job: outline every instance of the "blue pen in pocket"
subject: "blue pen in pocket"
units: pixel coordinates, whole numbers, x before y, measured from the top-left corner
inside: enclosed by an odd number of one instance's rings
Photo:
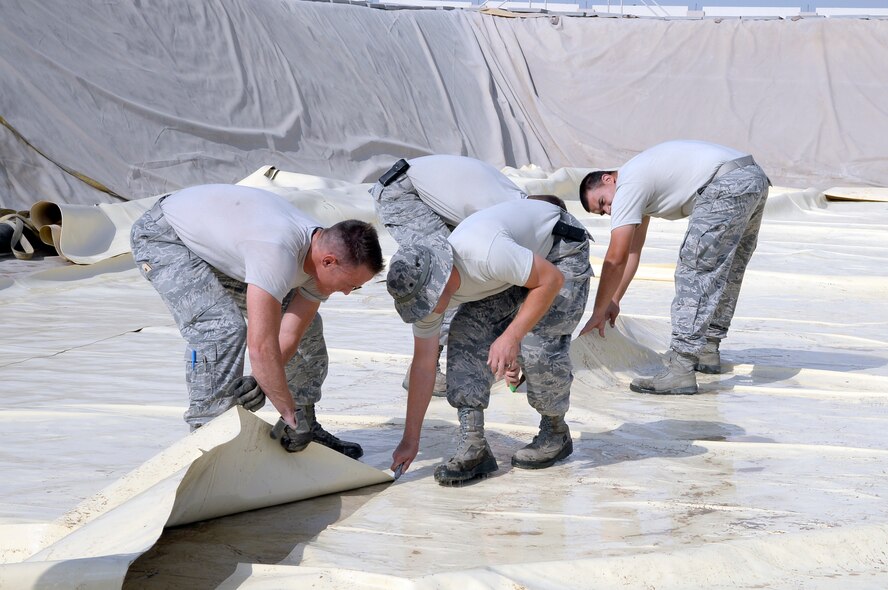
[[[197,357],[196,350],[192,350],[191,367],[192,371],[194,370],[196,363]]]

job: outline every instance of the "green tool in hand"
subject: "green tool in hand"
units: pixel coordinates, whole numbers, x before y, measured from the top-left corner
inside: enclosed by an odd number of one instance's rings
[[[518,387],[523,383],[526,379],[525,375],[522,373],[517,384],[512,384],[508,385],[509,389],[513,392],[516,392]]]

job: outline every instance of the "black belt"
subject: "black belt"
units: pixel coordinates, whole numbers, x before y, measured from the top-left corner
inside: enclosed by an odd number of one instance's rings
[[[553,235],[561,237],[566,240],[571,241],[583,241],[591,239],[586,230],[558,220],[554,226],[552,232]]]
[[[583,241],[591,238],[585,229],[576,227],[558,220],[554,226],[552,231],[553,235],[558,236],[570,241]],[[388,186],[406,173],[410,166],[404,159],[400,159],[384,174],[379,178],[378,182],[384,186]]]
[[[405,174],[410,167],[408,162],[403,159],[399,159],[389,170],[378,179],[378,181],[382,186],[386,187]]]
[[[748,155],[737,159],[725,162],[719,167],[711,178],[701,187],[697,191],[697,195],[702,194],[707,187],[716,179],[721,176],[736,169],[752,165],[756,165],[752,155]]]

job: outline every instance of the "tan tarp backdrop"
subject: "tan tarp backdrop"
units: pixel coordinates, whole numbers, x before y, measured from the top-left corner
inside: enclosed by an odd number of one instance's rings
[[[544,168],[605,166],[620,162],[658,141],[679,138],[712,140],[752,152],[777,184],[800,187],[858,184],[888,185],[888,67],[888,20],[839,19],[674,21],[567,17],[500,18],[471,11],[389,10],[324,2],[229,0],[208,3],[199,0],[73,4],[64,0],[18,1],[0,5],[0,127],[0,206],[23,209],[42,199],[76,204],[116,200],[71,175],[90,179],[128,200],[204,182],[235,182],[263,165],[355,182],[371,181],[397,158],[432,153],[466,154],[500,165],[536,164]]]

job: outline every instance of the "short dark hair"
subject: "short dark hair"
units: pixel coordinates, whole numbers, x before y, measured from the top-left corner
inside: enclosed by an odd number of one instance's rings
[[[603,175],[608,174],[613,175],[617,171],[611,170],[599,170],[586,175],[581,182],[579,188],[579,199],[584,211],[591,212],[586,197],[586,193],[599,187],[602,183],[602,179]]]
[[[381,273],[385,266],[376,229],[368,223],[358,220],[352,219],[339,222],[332,226],[327,231],[336,243],[336,250],[340,252],[343,264],[350,266],[366,266],[375,274]]]
[[[545,201],[557,206],[566,211],[567,209],[565,202],[560,198],[554,195],[544,194],[537,195],[529,195],[526,199],[534,200]]]

